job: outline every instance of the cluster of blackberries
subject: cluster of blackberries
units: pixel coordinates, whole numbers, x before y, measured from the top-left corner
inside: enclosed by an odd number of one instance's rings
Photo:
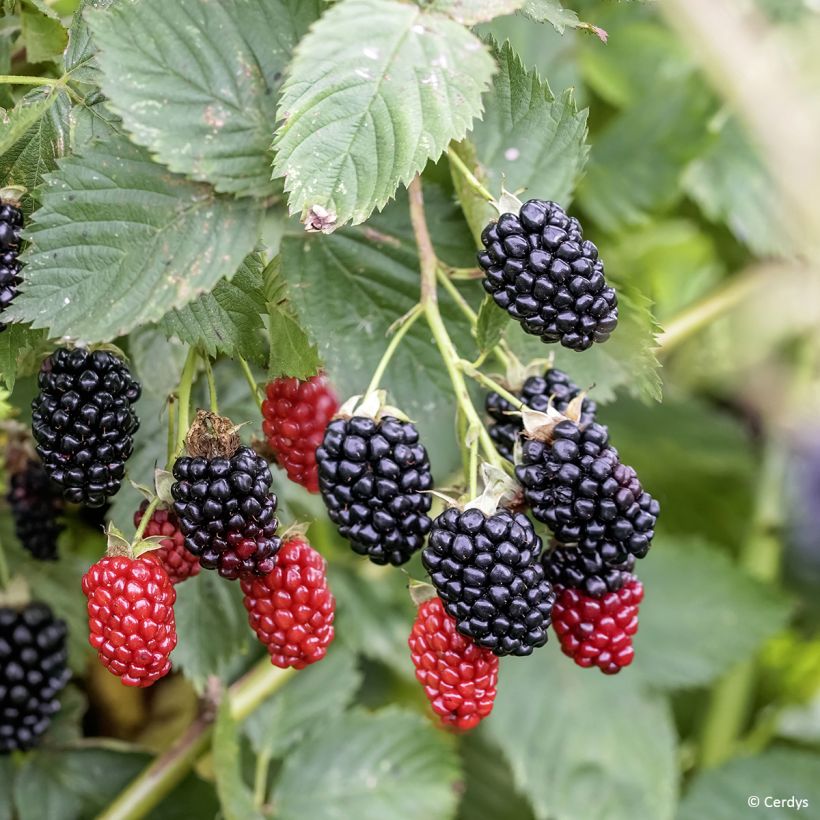
[[[462,511],[452,507],[437,517],[433,525],[428,545],[422,552],[422,561],[446,610],[456,621],[457,629],[480,646],[490,649],[497,655],[530,655],[533,649],[544,645],[548,637],[547,629],[555,596],[540,562],[542,543],[526,515],[503,509],[489,516],[475,508]]]
[[[58,519],[62,509],[61,499],[55,494],[53,486],[42,464],[30,458],[22,468],[11,476],[8,498],[17,536],[24,548],[30,552],[36,560],[55,560],[57,556],[57,539],[63,528]]]
[[[432,524],[428,514],[432,504],[431,490],[433,485],[428,456],[414,424],[388,415],[377,421],[365,416],[334,419],[327,427],[322,444],[316,451],[320,490],[331,519],[356,552],[367,556],[376,564],[404,564],[421,546]]]
[[[175,482],[172,486],[174,509],[188,550],[199,557],[201,565],[207,569],[216,569],[224,578],[235,579],[246,573],[264,576],[273,571],[275,556],[282,544],[276,536],[278,523],[275,516],[277,500],[271,490],[272,476],[266,460],[248,447],[241,446],[231,456],[210,458],[184,456],[177,459],[173,467]]]
[[[506,213],[485,228],[481,236],[485,251],[478,254],[478,261],[485,274],[482,284],[494,301],[520,323],[526,332],[538,336],[546,343],[560,342],[563,346],[578,351],[586,350],[595,342],[607,341],[618,322],[617,295],[606,283],[603,264],[593,243],[583,239],[580,223],[554,202],[532,199],[522,205],[518,215]]]
[[[62,620],[56,619],[48,606],[40,603],[30,603],[20,610],[7,607],[0,607],[0,754],[32,748],[47,729],[53,716],[59,709],[58,695],[71,676],[67,667],[66,626]]]
[[[49,476],[60,488],[67,501],[98,507],[118,491],[125,474],[125,463],[133,449],[133,435],[140,424],[132,406],[140,397],[141,390],[122,360],[108,351],[58,348],[42,365],[39,376],[39,392],[32,404],[32,430],[40,457]]]
[[[0,317],[16,296],[21,279],[20,274],[21,267],[18,257],[21,243],[20,236],[23,225],[23,215],[19,208],[9,203],[0,203]],[[0,331],[4,330],[6,325],[0,322]]]

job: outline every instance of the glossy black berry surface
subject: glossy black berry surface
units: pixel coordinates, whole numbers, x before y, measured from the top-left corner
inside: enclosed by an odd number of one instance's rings
[[[23,225],[23,215],[19,208],[7,203],[1,203],[0,208],[0,320],[5,310],[11,303],[17,294],[20,281],[20,272],[21,266],[18,260],[21,242],[20,235]],[[0,332],[7,326],[0,321]]]
[[[378,564],[402,565],[421,547],[432,523],[428,513],[431,507],[433,482],[427,453],[413,424],[387,415],[378,421],[362,416],[333,420],[326,429],[322,445],[316,451],[320,491],[330,517],[337,526],[340,534],[350,542],[353,550]]]
[[[57,558],[57,539],[63,528],[58,520],[62,507],[62,503],[42,464],[33,460],[28,460],[23,469],[12,475],[8,495],[8,499],[15,526],[16,535],[24,547],[38,560],[53,560]]]
[[[445,511],[434,520],[428,545],[422,552],[423,563],[448,613],[456,619],[458,630],[481,646],[491,649],[497,655],[527,655],[547,642],[550,618],[555,596],[540,562],[542,543],[526,515],[502,510],[489,517],[476,508],[462,511],[453,508]]]
[[[557,544],[550,552],[543,555],[542,560],[546,575],[555,587],[578,589],[587,595],[598,598],[609,592],[617,592],[633,577],[631,573],[635,564],[635,557],[630,555],[623,564],[610,567],[597,552]]]
[[[125,474],[125,464],[133,450],[133,435],[140,425],[132,404],[140,398],[141,389],[122,360],[108,351],[58,348],[42,365],[39,376],[39,393],[32,403],[32,430],[40,457],[49,476],[60,487],[65,500],[94,507],[101,506],[118,491]]]
[[[530,408],[540,412],[545,412],[551,399],[554,409],[564,412],[572,400],[578,396],[581,390],[564,372],[555,368],[548,368],[542,376],[532,376],[526,379],[521,389],[513,392]],[[488,427],[488,431],[500,454],[512,462],[515,444],[523,432],[523,424],[520,414],[515,414],[515,408],[504,398],[497,393],[491,392],[486,396],[485,405],[486,411],[493,421]],[[582,404],[580,423],[585,424],[595,420],[596,404],[586,397]]]
[[[268,463],[250,448],[242,446],[229,458],[179,457],[172,468],[176,481],[172,486],[174,505],[187,550],[198,557],[203,568],[217,570],[224,578],[235,579],[246,573],[263,576],[272,571],[281,543],[276,534],[278,523],[276,516],[277,497],[270,491],[272,478]]]
[[[25,750],[35,746],[50,724],[53,716],[60,708],[58,696],[71,675],[67,667],[66,626],[64,622],[54,617],[49,607],[40,603],[30,603],[21,611],[4,607],[0,608],[0,753],[9,753],[16,750]]]
[[[485,250],[478,254],[478,261],[485,274],[482,284],[498,305],[519,321],[526,332],[538,336],[546,343],[560,342],[563,346],[578,351],[586,350],[595,342],[605,342],[618,324],[617,293],[606,283],[603,264],[593,243],[584,239],[580,223],[554,202],[533,199],[523,204],[518,214],[506,213],[485,228],[481,237]]]
[[[617,450],[609,446],[607,429],[596,422],[583,427],[569,420],[556,424],[550,441],[525,440],[522,450],[522,461],[516,468],[516,476],[524,488],[524,497],[536,519],[546,524],[560,544],[577,545],[582,549],[597,552],[604,561],[612,565],[622,564],[631,555],[642,559],[650,547],[659,510],[659,503],[643,489],[634,469],[621,463]]]

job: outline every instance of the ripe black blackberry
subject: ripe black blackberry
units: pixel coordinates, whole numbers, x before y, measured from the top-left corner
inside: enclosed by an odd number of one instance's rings
[[[272,477],[267,461],[249,447],[240,446],[229,420],[200,411],[188,437],[187,448],[191,455],[178,458],[172,468],[176,480],[171,489],[180,529],[185,537],[185,547],[193,554],[198,556],[202,567],[217,570],[224,578],[235,579],[244,574],[264,576],[272,571],[282,541],[275,535],[279,523],[275,517],[277,498],[271,491]],[[219,443],[215,450],[203,445],[197,431],[214,424],[232,432],[222,435],[218,430],[212,441]]]
[[[49,476],[61,489],[66,500],[94,507],[101,506],[118,491],[125,473],[125,463],[133,449],[133,435],[140,425],[132,406],[140,397],[141,389],[122,360],[108,351],[58,348],[42,365],[39,376],[39,393],[32,403],[32,430],[40,457]]]
[[[630,555],[624,563],[616,566],[609,566],[597,552],[582,550],[578,548],[554,543],[551,551],[542,557],[542,562],[546,575],[555,587],[571,588],[580,590],[590,596],[598,598],[609,592],[615,592],[621,589],[632,577],[631,573],[635,564],[635,557]]]
[[[494,301],[520,323],[526,332],[540,337],[546,343],[560,342],[563,346],[578,351],[586,350],[595,342],[607,341],[618,322],[617,295],[606,283],[603,264],[599,259],[597,247],[583,237],[580,223],[553,202],[532,199],[522,205],[518,215],[505,213],[483,230],[481,238],[486,250],[478,254],[478,261],[485,274],[482,284]]]
[[[356,553],[367,556],[376,564],[404,564],[421,546],[432,524],[428,514],[433,499],[427,491],[433,488],[428,456],[414,424],[386,415],[377,421],[365,415],[334,419],[327,427],[322,444],[316,451],[320,491],[330,517],[341,535],[348,540]]]
[[[16,535],[24,547],[38,560],[55,560],[57,556],[57,539],[63,528],[57,519],[62,511],[61,499],[55,495],[51,482],[42,464],[29,458],[20,470],[14,473],[11,478],[8,498],[15,526]]]
[[[40,603],[30,603],[21,610],[0,606],[0,754],[32,748],[50,725],[52,717],[61,708],[57,697],[71,676],[67,667],[66,626],[64,622],[54,617],[49,607]]]
[[[496,655],[526,655],[546,643],[555,595],[540,562],[542,543],[526,515],[501,510],[490,516],[478,509],[459,510],[452,507],[439,515],[433,524],[428,545],[422,552],[422,561],[447,612],[456,619],[458,630],[481,646],[491,649]]]
[[[20,274],[21,266],[18,260],[21,242],[20,235],[23,225],[23,214],[17,206],[9,202],[1,202],[0,207],[0,317],[16,296],[21,279]],[[7,327],[4,323],[0,322],[0,332]]]
[[[548,435],[549,441],[525,439],[522,451],[522,462],[516,468],[516,476],[524,488],[524,496],[536,519],[546,524],[560,543],[579,546],[582,550],[595,551],[608,564],[613,566],[624,563],[630,555],[640,558],[645,556],[650,547],[659,510],[659,503],[643,489],[633,468],[621,463],[617,450],[609,445],[607,429],[595,422],[581,427],[574,421],[567,419],[557,423]]]
[[[555,368],[548,368],[542,376],[529,376],[519,391],[511,391],[529,407],[540,412],[545,412],[550,401],[558,411],[563,412],[568,406],[582,391],[564,372]],[[495,423],[488,425],[488,431],[499,453],[505,458],[512,462],[515,445],[523,430],[523,422],[520,415],[515,413],[516,409],[504,398],[497,393],[491,391],[486,397],[485,410]],[[584,424],[594,421],[597,407],[591,399],[583,398],[580,421]]]

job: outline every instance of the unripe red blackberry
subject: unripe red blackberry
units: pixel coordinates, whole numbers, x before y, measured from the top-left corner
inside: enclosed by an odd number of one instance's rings
[[[600,597],[606,593],[620,590],[632,577],[631,573],[635,563],[635,557],[630,555],[624,563],[616,566],[609,566],[596,551],[590,551],[554,543],[552,550],[541,558],[547,577],[555,587],[569,587],[577,589],[593,597]]]
[[[28,459],[22,468],[11,476],[8,498],[17,536],[24,548],[30,552],[36,560],[57,560],[57,540],[63,527],[57,520],[62,511],[62,501],[56,493],[41,462]]]
[[[247,573],[263,576],[272,571],[281,542],[276,536],[278,522],[275,516],[277,499],[270,490],[272,478],[267,462],[249,447],[241,446],[230,420],[200,411],[189,433],[186,446],[192,455],[178,458],[172,468],[176,481],[171,488],[174,507],[187,549],[198,558],[204,569],[216,569],[224,578],[233,579]],[[207,458],[203,453],[215,453]]]
[[[618,322],[617,295],[606,283],[603,264],[593,243],[584,240],[580,223],[554,202],[532,199],[522,205],[518,215],[505,213],[483,230],[481,239],[486,251],[478,254],[478,263],[485,273],[483,286],[497,304],[518,321],[526,332],[538,336],[546,343],[560,342],[565,347],[579,351],[589,348],[593,343],[607,341]]]
[[[199,558],[186,549],[184,536],[180,530],[177,518],[173,510],[159,506],[154,511],[143,533],[144,538],[162,536],[161,547],[151,551],[153,556],[161,563],[174,585],[198,574],[200,570]],[[134,526],[138,528],[149,503],[146,499],[134,515]]]
[[[60,707],[58,696],[71,676],[67,667],[66,626],[62,620],[55,618],[49,607],[41,603],[30,603],[21,609],[0,606],[0,754],[32,748],[46,731]]]
[[[319,492],[316,450],[322,441],[326,427],[338,409],[338,401],[326,377],[320,373],[304,382],[294,378],[280,378],[269,383],[266,388],[266,398],[262,405],[263,429],[267,442],[275,455],[278,464],[286,470],[289,479],[303,486],[314,494]]]
[[[554,594],[540,562],[542,543],[526,515],[501,510],[490,516],[478,509],[459,510],[451,507],[438,516],[433,524],[428,544],[422,553],[422,561],[448,614],[455,618],[460,632],[498,655],[526,655],[546,643]]]
[[[558,596],[553,611],[553,625],[563,652],[574,660],[577,665],[585,668],[596,666],[606,674],[615,674],[632,662],[634,655],[632,640],[638,629],[638,610],[643,597],[643,588],[639,580],[633,576],[618,592],[608,592],[601,597],[588,596],[579,590],[568,588],[558,588]]]
[[[527,406],[536,411],[545,412],[550,402],[554,408],[560,412],[565,411],[572,400],[583,391],[564,372],[555,368],[548,368],[542,376],[531,376],[527,378],[520,390],[511,391]],[[523,432],[523,422],[520,415],[508,401],[497,393],[489,392],[485,401],[485,409],[494,422],[488,426],[488,431],[500,454],[512,462],[515,445]],[[594,421],[597,409],[596,404],[588,398],[584,398],[581,410],[580,423],[585,424]]]
[[[492,711],[496,693],[499,659],[491,650],[482,648],[457,631],[455,619],[446,613],[440,598],[434,598],[420,604],[408,642],[416,676],[433,708],[443,725],[460,730],[472,729]]]
[[[133,449],[133,436],[140,424],[132,406],[140,397],[141,389],[121,360],[108,351],[58,348],[42,365],[39,376],[39,393],[32,403],[32,431],[37,444],[37,450],[50,477],[62,490],[63,495],[68,501],[94,507],[103,505],[107,499],[118,491],[125,473],[125,463]]]
[[[0,207],[0,319],[5,310],[17,295],[21,279],[20,275],[21,267],[18,257],[21,245],[20,235],[23,227],[23,213],[16,205],[9,202],[1,202]],[[6,328],[6,324],[0,322],[0,332]]]
[[[422,545],[431,525],[428,513],[431,507],[433,482],[427,453],[414,424],[387,415],[377,421],[364,415],[336,419],[328,425],[322,444],[316,451],[321,493],[331,519],[358,554],[367,555],[373,563],[399,565],[407,561]]]
[[[634,469],[621,463],[617,450],[610,446],[606,428],[596,423],[581,426],[568,419],[555,424],[547,441],[526,439],[522,449],[522,462],[516,468],[516,476],[524,488],[524,495],[534,517],[548,526],[557,540],[565,545],[578,545],[582,550],[595,551],[609,565],[622,564],[631,555],[642,559],[650,548],[660,505],[643,489]]]
[[[173,606],[176,596],[173,586],[161,564],[149,552],[137,559],[124,556],[106,556],[93,565],[82,578],[82,589],[88,600],[89,643],[97,650],[101,663],[126,686],[147,687],[168,673],[171,667],[169,656],[177,641]]]
[[[334,635],[335,600],[327,584],[325,560],[300,535],[285,541],[277,557],[274,569],[265,577],[244,576],[241,580],[245,607],[249,614],[249,622],[261,643],[266,647],[276,667],[301,669],[324,658]]]

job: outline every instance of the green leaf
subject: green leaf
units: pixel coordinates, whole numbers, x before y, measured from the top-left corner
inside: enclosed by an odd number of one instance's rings
[[[210,188],[184,180],[151,161],[144,151],[120,137],[88,148],[83,155],[62,159],[59,170],[47,176],[40,209],[35,214],[28,233],[33,245],[26,251],[27,281],[9,313],[38,327],[50,327],[53,336],[72,335],[90,341],[105,341],[124,334],[140,324],[157,320],[171,308],[184,306],[224,277],[231,277],[256,242],[261,212],[252,203],[214,195]]]
[[[476,340],[481,353],[490,350],[500,342],[509,323],[509,313],[499,308],[489,296],[485,296],[478,313],[476,328]]]
[[[224,675],[230,662],[247,651],[250,632],[247,622],[247,614],[242,603],[242,592],[239,585],[227,583],[213,571],[203,570],[196,576],[177,586],[177,599],[174,608],[177,628],[178,644],[172,655],[173,666],[181,670],[201,690],[210,675]]]
[[[460,140],[481,110],[481,94],[487,87],[495,65],[480,41],[466,29],[442,15],[422,11],[415,5],[387,0],[346,0],[331,7],[298,46],[278,109],[284,123],[276,135],[274,176],[284,178],[291,213],[298,213],[309,228],[330,231],[350,221],[362,223],[376,207],[381,209],[394,195],[399,183],[407,184],[432,159],[436,159],[451,140]]]
[[[311,343],[307,334],[287,307],[268,302],[269,323],[270,356],[268,374],[269,378],[293,377],[305,380],[318,372],[322,364],[315,345]]]
[[[64,58],[66,74],[75,82],[88,84],[99,85],[102,77],[96,58],[97,48],[93,40],[91,29],[88,24],[87,15],[88,11],[107,9],[115,0],[82,0],[81,4],[75,13],[69,32],[69,39]]]
[[[343,398],[364,391],[387,345],[389,327],[419,301],[418,258],[409,223],[405,197],[362,227],[347,229],[328,236],[286,236],[282,244],[282,273],[288,280],[290,297],[302,326],[312,335],[331,379]],[[382,384],[390,393],[391,402],[417,421],[435,469],[445,471],[456,464],[451,383],[424,321],[414,324],[397,350]],[[457,238],[461,241],[454,264],[473,264],[474,254],[462,217],[450,201],[443,199],[437,185],[425,185],[429,224],[437,226],[434,243],[439,235],[451,243]],[[449,297],[441,295],[442,312],[461,355],[470,356],[475,348],[469,325]]]
[[[43,349],[47,339],[47,334],[42,331],[33,331],[27,326],[16,324],[10,324],[0,335],[0,382],[9,390],[13,389],[18,373],[31,369],[35,364],[39,365],[38,355]]]
[[[102,72],[102,88],[134,139],[173,171],[212,183],[219,192],[265,197],[278,191],[269,176],[272,159],[270,144],[276,123],[276,102],[282,77],[293,48],[319,13],[318,0],[225,0],[216,4],[203,0],[178,0],[170,5],[164,0],[143,0],[138,3],[120,3],[104,14],[89,15],[100,54],[97,58]]]
[[[246,722],[244,728],[257,754],[265,752],[275,758],[281,757],[309,733],[322,730],[326,723],[336,719],[351,702],[362,680],[354,654],[336,641],[322,661],[301,671],[287,682],[282,689],[256,709]]]
[[[186,348],[174,340],[169,342],[158,327],[149,325],[139,328],[130,334],[128,348],[133,370],[143,388],[163,398],[174,392],[177,387],[187,353]]]
[[[201,347],[213,358],[219,353],[234,357],[238,355],[261,364],[265,362],[267,351],[263,332],[264,328],[260,312],[264,304],[263,283],[263,270],[264,264],[261,254],[257,251],[245,258],[232,279],[220,281],[211,292],[203,295],[183,308],[169,312],[160,322],[160,326],[168,336],[174,336],[191,345]]]
[[[644,585],[645,598],[640,611],[640,629],[635,641],[636,653],[635,668],[654,686],[666,688],[692,687],[709,683],[738,662],[747,659],[762,643],[785,625],[791,608],[781,593],[750,578],[733,565],[725,553],[697,541],[666,542],[662,538],[640,568],[640,577]],[[685,642],[679,639],[682,634],[686,635]]]
[[[471,137],[476,146],[478,159],[485,173],[486,182],[493,193],[501,190],[501,186],[514,191],[525,189],[528,196],[554,200],[566,205],[583,170],[589,149],[586,142],[587,130],[587,112],[577,110],[572,91],[568,90],[557,100],[553,95],[548,84],[540,79],[536,70],[527,71],[509,43],[493,49],[499,68],[491,93],[487,95],[485,112],[481,122],[477,124]]]
[[[3,185],[20,185],[28,189],[29,194],[23,202],[25,213],[30,212],[30,193],[42,183],[44,175],[55,168],[57,159],[63,156],[68,150],[68,129],[71,101],[64,88],[45,87],[32,91],[20,100],[11,111],[0,111],[0,180]]]
[[[68,42],[68,34],[58,19],[44,13],[30,3],[24,2],[20,15],[22,40],[25,44],[27,60],[32,63],[37,63],[57,60],[62,54]]]
[[[83,729],[82,722],[89,705],[87,696],[75,685],[70,684],[59,694],[60,710],[54,717],[50,726],[42,742],[42,746],[65,746],[83,737]]]
[[[623,388],[636,398],[661,400],[662,386],[657,358],[655,354],[657,326],[651,313],[649,301],[632,287],[616,285],[619,303],[619,325],[605,344],[596,344],[582,356],[554,345],[545,345],[538,337],[525,334],[515,322],[510,323],[508,340],[519,355],[525,359],[540,358],[554,352],[556,366],[572,375],[573,380],[585,389],[594,388],[592,397],[603,402],[612,401],[616,388]]]
[[[456,806],[455,785],[459,770],[452,739],[418,715],[394,707],[375,714],[358,711],[346,714],[306,740],[287,756],[275,789],[276,816],[281,820],[334,820],[340,817],[341,806],[345,817],[355,817],[359,820],[417,820],[422,817],[431,820],[451,818]]]
[[[430,0],[419,4],[427,10],[443,13],[462,25],[470,26],[491,20],[496,17],[512,14],[524,4],[526,0]]]
[[[4,755],[0,760],[0,794],[7,795],[6,799],[0,802],[0,820],[13,820],[14,807],[13,801],[7,797],[12,794],[13,784],[15,774],[13,761],[10,756]]]
[[[756,813],[768,820],[793,820],[801,815],[794,805],[777,807],[763,802],[766,798],[787,799],[791,797],[807,801],[801,804],[806,816],[815,813],[820,801],[820,782],[816,776],[820,765],[820,754],[790,749],[772,749],[758,756],[734,760],[716,769],[705,770],[696,776],[681,806],[678,820],[737,820],[741,817],[754,817]],[[760,808],[748,806],[750,796],[760,797]]]
[[[580,22],[576,13],[569,9],[565,9],[558,0],[525,0],[522,9],[522,13],[535,22],[548,23],[554,27],[559,33],[563,34],[566,28],[576,28]]]
[[[552,820],[629,820],[639,817],[667,820],[674,815],[678,778],[674,727],[666,703],[640,687],[640,678],[627,672],[615,677],[605,677],[594,670],[580,669],[553,644],[525,659],[508,658],[501,664],[497,700],[492,714],[483,724],[511,764],[519,789],[530,797],[537,817]]]
[[[238,727],[231,714],[230,699],[226,691],[219,706],[212,744],[212,749],[217,792],[219,796],[222,813],[227,820],[261,820],[262,815],[255,809],[252,792],[243,779],[241,769],[239,734]]]

